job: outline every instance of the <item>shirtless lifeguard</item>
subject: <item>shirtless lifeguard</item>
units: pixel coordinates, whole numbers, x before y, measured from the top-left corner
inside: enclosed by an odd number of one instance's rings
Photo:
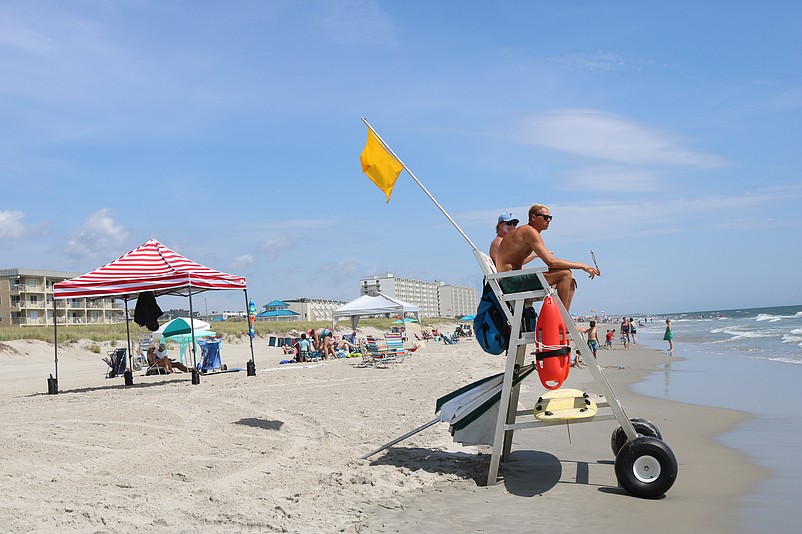
[[[528,224],[516,228],[508,233],[501,241],[496,258],[496,264],[498,272],[504,272],[522,269],[527,258],[534,252],[545,264],[549,269],[544,275],[549,284],[555,287],[559,297],[566,309],[570,311],[570,307],[576,287],[576,283],[571,273],[572,269],[582,270],[588,273],[591,279],[600,274],[599,270],[586,264],[564,260],[555,257],[547,248],[541,236],[541,232],[549,228],[550,223],[553,218],[548,207],[541,204],[535,204],[530,207]]]
[[[498,222],[496,226],[496,236],[491,243],[489,250],[489,255],[495,265],[499,246],[504,237],[517,226],[519,220],[514,218],[512,214],[508,212],[503,212],[498,218]],[[537,257],[536,253],[532,253],[525,259],[524,264],[528,263]]]

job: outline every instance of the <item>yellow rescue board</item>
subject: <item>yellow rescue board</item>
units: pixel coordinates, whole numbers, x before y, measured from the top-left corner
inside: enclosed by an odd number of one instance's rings
[[[597,405],[587,394],[582,391],[574,389],[559,389],[550,391],[539,398],[534,409],[534,417],[538,420],[542,421],[553,420],[567,420],[589,418],[595,416],[598,411]]]

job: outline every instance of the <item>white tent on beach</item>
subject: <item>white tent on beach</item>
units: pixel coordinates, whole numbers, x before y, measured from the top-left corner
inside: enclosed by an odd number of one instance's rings
[[[338,320],[342,318],[351,317],[352,328],[355,329],[361,316],[369,316],[387,314],[397,314],[402,318],[408,313],[414,314],[416,319],[420,322],[420,310],[419,306],[407,303],[380,293],[379,292],[363,295],[347,303],[333,312],[333,326],[335,326]]]

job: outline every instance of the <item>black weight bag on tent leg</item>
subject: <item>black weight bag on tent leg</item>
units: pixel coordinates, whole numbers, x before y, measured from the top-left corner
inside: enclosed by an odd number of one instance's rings
[[[489,354],[500,355],[508,349],[510,331],[510,327],[505,314],[490,285],[486,283],[479,303],[474,321],[474,334],[482,349]]]

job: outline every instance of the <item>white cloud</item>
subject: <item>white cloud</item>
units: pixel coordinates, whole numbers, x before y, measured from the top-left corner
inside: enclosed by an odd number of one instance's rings
[[[719,156],[686,148],[674,137],[663,132],[645,127],[617,115],[595,110],[573,109],[561,109],[552,111],[524,121],[522,126],[520,139],[525,143],[542,146],[585,157],[628,164],[678,166],[707,169],[722,167],[727,162]]]
[[[357,269],[357,262],[350,260],[343,260],[341,261],[329,263],[323,266],[322,271],[331,274],[336,277],[346,276],[354,273]]]
[[[572,170],[563,173],[564,180],[556,181],[554,185],[561,189],[599,191],[611,193],[621,191],[632,192],[639,191],[652,191],[664,189],[663,178],[660,173],[650,169],[633,168],[624,166],[606,165],[608,166],[595,166]]]
[[[82,262],[88,259],[97,260],[110,260],[120,255],[120,251],[124,248],[129,236],[122,226],[115,224],[108,208],[104,208],[91,214],[84,222],[79,229],[70,236],[66,243],[66,255],[76,261]]]
[[[275,259],[294,248],[293,242],[288,238],[284,236],[278,236],[280,237],[271,238],[264,242],[261,248],[267,255],[271,259]]]
[[[632,58],[625,58],[617,53],[599,50],[593,53],[577,53],[567,54],[550,58],[550,62],[569,68],[581,70],[603,71],[641,70],[643,67],[655,65],[655,61]]]
[[[770,220],[771,206],[781,200],[802,196],[802,188],[783,188],[762,190],[744,194],[682,197],[645,202],[634,200],[628,202],[588,204],[552,204],[550,208],[555,220],[548,231],[547,243],[556,242],[560,243],[594,241],[692,232],[704,229],[737,227],[743,228],[743,213],[765,214],[760,218],[751,217],[749,224],[751,229],[775,226],[781,222],[786,225],[794,223]],[[528,207],[513,208],[513,213],[526,213]]]
[[[5,210],[0,212],[0,239],[15,239],[21,237],[26,231],[26,227],[23,222],[24,214],[21,210]]]
[[[231,268],[239,268],[248,265],[253,264],[254,260],[253,256],[248,254],[247,254],[237,256],[231,264]]]

